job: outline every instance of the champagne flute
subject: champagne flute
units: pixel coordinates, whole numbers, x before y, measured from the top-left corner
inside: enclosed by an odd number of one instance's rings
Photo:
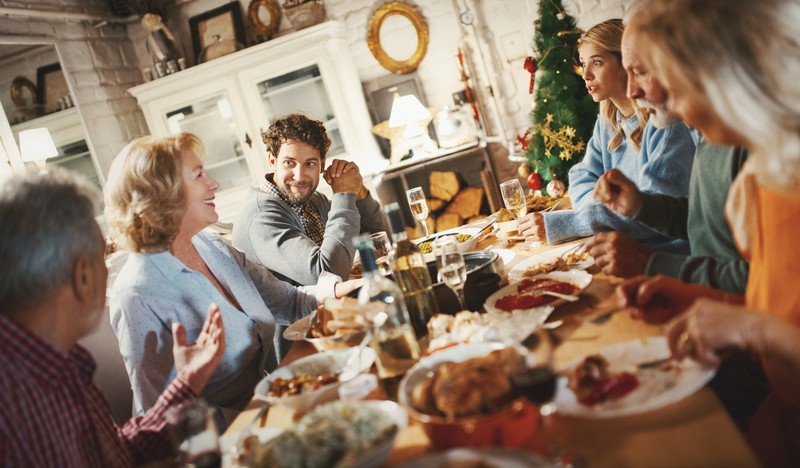
[[[437,265],[439,273],[439,277],[449,288],[455,292],[459,302],[460,310],[467,310],[464,293],[463,289],[467,278],[466,265],[463,256],[458,248],[458,244],[454,236],[445,236],[436,240],[434,248],[437,253]]]
[[[527,210],[526,198],[522,187],[518,179],[511,179],[500,184],[500,190],[506,209],[514,216],[517,221],[526,214]],[[524,244],[519,247],[522,250],[529,250],[531,246]]]
[[[517,220],[524,216],[527,210],[525,197],[523,189],[518,179],[511,179],[500,184],[500,188],[502,197],[507,210],[512,213]]]
[[[424,192],[421,187],[414,187],[406,192],[409,205],[413,215],[421,225],[422,231],[425,234],[421,237],[425,237],[429,236],[426,220],[428,216],[429,212]]]

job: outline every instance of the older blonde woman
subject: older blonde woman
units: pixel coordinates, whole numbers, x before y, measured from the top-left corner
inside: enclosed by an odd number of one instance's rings
[[[200,140],[189,132],[166,138],[143,137],[130,143],[113,162],[106,188],[106,215],[110,227],[121,236],[120,242],[132,252],[113,285],[110,304],[110,315],[133,387],[135,412],[140,413],[153,405],[161,392],[174,377],[175,369],[171,351],[173,344],[170,328],[172,323],[184,323],[190,341],[201,331],[209,303],[219,304],[229,343],[221,363],[201,394],[208,402],[222,409],[241,410],[251,398],[256,383],[278,364],[272,343],[276,323],[288,324],[310,313],[317,305],[314,287],[295,287],[277,279],[265,268],[246,260],[245,256],[214,234],[202,230],[218,220],[213,198],[219,185],[203,168],[204,148]],[[316,285],[316,295],[320,297],[349,291],[354,283],[341,283],[338,276],[326,273]]]
[[[797,220],[800,215],[800,89],[796,83],[800,67],[800,3],[793,0],[659,0],[639,2],[638,12],[629,27],[638,27],[642,57],[670,95],[670,107],[712,143],[745,146],[753,154],[730,192],[727,214],[738,245],[751,264],[743,307],[722,302],[739,302],[742,298],[723,294],[718,291],[663,278],[633,280],[623,289],[628,301],[643,307],[646,314],[654,296],[667,300],[672,313],[687,311],[671,325],[669,334],[675,354],[717,364],[731,348],[741,348],[758,356],[774,389],[758,409],[747,434],[766,466],[798,466],[800,459],[800,359],[797,342],[800,331],[800,289],[793,287],[800,278],[800,246],[797,241]]]
[[[548,213],[530,213],[519,220],[518,229],[529,241],[544,240],[552,244],[605,231],[621,231],[653,250],[688,253],[688,243],[659,234],[635,220],[618,215],[593,200],[592,192],[599,177],[610,169],[617,169],[637,184],[640,190],[676,196],[686,196],[688,192],[688,181],[695,149],[695,140],[687,127],[681,122],[666,124],[661,129],[648,122],[648,113],[627,96],[627,75],[621,61],[621,41],[624,28],[621,19],[611,19],[595,25],[582,35],[579,46],[580,61],[584,68],[583,77],[588,91],[594,100],[600,103],[600,112],[583,160],[569,171],[569,193],[574,209]]]

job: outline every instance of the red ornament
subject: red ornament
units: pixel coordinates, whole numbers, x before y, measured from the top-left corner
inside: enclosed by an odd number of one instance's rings
[[[537,69],[537,66],[535,58],[530,56],[525,58],[524,65],[524,69],[530,73],[531,77],[529,87],[529,94],[533,94],[534,82],[534,76]]]
[[[541,190],[543,182],[541,175],[537,172],[533,171],[527,178],[527,183],[531,190]]]

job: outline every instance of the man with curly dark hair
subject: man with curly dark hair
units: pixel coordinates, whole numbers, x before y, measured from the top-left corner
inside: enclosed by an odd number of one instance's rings
[[[354,163],[335,158],[326,169],[326,155],[331,143],[322,122],[297,114],[291,114],[274,121],[262,135],[274,173],[267,174],[261,186],[251,189],[241,208],[233,229],[232,238],[234,246],[243,251],[250,260],[263,264],[280,278],[298,285],[314,285],[321,271],[328,271],[346,279],[349,275],[355,253],[352,238],[360,233],[386,231],[386,224],[380,206],[364,185],[358,166]],[[334,193],[331,199],[316,191],[321,173]]]

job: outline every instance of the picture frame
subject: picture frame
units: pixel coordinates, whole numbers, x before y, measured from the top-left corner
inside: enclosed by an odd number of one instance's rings
[[[36,87],[37,97],[37,103],[42,106],[45,112],[47,113],[59,110],[58,105],[59,100],[70,95],[70,91],[60,63],[55,63],[43,66],[37,68],[37,83]]]
[[[243,45],[247,44],[246,40],[241,5],[237,0],[226,4],[190,18],[189,22],[195,60],[199,57],[204,48],[213,43],[215,35],[220,35],[220,41],[233,40]]]

